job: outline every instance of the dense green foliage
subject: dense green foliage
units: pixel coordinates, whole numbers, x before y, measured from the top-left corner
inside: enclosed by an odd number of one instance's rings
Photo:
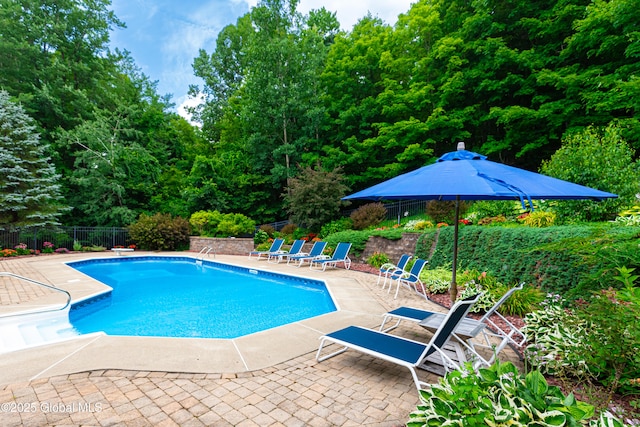
[[[493,364],[476,372],[469,367],[461,371],[451,371],[440,382],[420,392],[422,402],[411,415],[407,426],[412,427],[454,425],[464,427],[497,426],[575,426],[582,425],[595,415],[593,406],[579,401],[571,394],[565,396],[558,386],[550,386],[540,372],[532,371],[523,376],[511,362]],[[610,425],[617,427],[623,425],[619,423]],[[595,423],[591,426],[607,425]]]
[[[459,227],[458,264],[460,270],[471,269],[488,272],[504,283],[516,283],[520,281],[542,286],[544,291],[558,293],[570,299],[582,297],[591,291],[607,288],[616,283],[612,278],[618,274],[616,268],[624,266],[631,268],[640,268],[640,247],[638,243],[640,227],[622,227],[611,224],[602,225],[558,226],[544,228],[468,226]],[[431,268],[451,265],[453,237],[453,227],[445,227],[427,232],[419,239],[416,250],[416,256],[429,259]],[[435,251],[430,254],[435,241]]]
[[[298,1],[272,0],[259,2],[256,8],[223,30],[212,53],[202,51],[194,66],[206,84],[200,89],[207,99],[200,112],[205,136],[215,142],[215,158],[243,159],[234,163],[233,187],[219,188],[224,194],[241,189],[249,200],[275,205],[295,170],[289,166],[298,162],[302,168],[321,162],[326,169],[342,166],[347,182],[354,191],[422,165],[452,148],[455,141],[466,140],[468,148],[489,155],[492,159],[534,170],[560,147],[563,138],[589,126],[603,127],[615,122],[632,149],[639,146],[640,127],[637,120],[638,50],[635,0],[596,1],[582,0],[531,2],[422,0],[414,3],[393,28],[370,16],[362,18],[350,32],[337,32],[334,16],[321,9],[304,17],[294,12]],[[260,205],[259,220],[267,220],[275,211],[263,211]],[[297,74],[295,94],[291,93],[292,76]],[[610,191],[604,179],[595,186]],[[259,99],[253,96],[256,85],[261,87]],[[218,175],[230,166],[219,164]]]
[[[195,234],[210,237],[238,237],[244,235],[252,235],[255,230],[255,222],[249,218],[241,214],[224,214],[217,211],[198,211],[191,215],[189,222]]]
[[[129,226],[129,233],[132,240],[136,242],[137,246],[145,250],[183,250],[189,247],[190,235],[190,227],[188,221],[180,217],[173,217],[169,214],[161,214],[159,213],[152,216],[141,214],[137,221]]]
[[[355,230],[362,230],[378,224],[385,219],[386,219],[387,213],[386,209],[383,204],[378,202],[379,203],[369,203],[359,207],[351,213],[350,218],[352,221],[352,225]]]
[[[606,188],[620,197],[601,201],[565,201],[553,204],[552,208],[564,222],[596,221],[611,220],[621,209],[633,205],[640,188],[640,161],[634,161],[634,152],[622,138],[622,128],[610,125],[601,132],[590,127],[566,138],[561,148],[547,162],[543,162],[541,170],[545,174],[568,181],[577,182],[592,187]]]
[[[339,169],[331,171],[326,171],[321,168],[314,168],[308,167],[301,171],[298,177],[290,179],[287,193],[283,195],[285,205],[290,215],[290,220],[296,223],[301,224],[313,231],[319,231],[323,225],[339,215],[342,204],[341,197],[345,196],[347,188],[344,183],[344,177]]]
[[[604,149],[607,176],[570,175],[570,180],[621,194],[620,207],[627,207],[637,170],[622,174],[628,186],[611,178],[614,173],[608,161],[634,163],[640,143],[638,7],[637,0],[547,0],[539,2],[513,1],[419,0],[392,27],[371,16],[365,16],[349,31],[340,31],[335,14],[322,8],[304,15],[297,11],[299,0],[261,0],[244,15],[219,33],[215,46],[204,46],[194,61],[194,73],[205,81],[202,87],[192,87],[192,95],[204,95],[205,102],[195,112],[203,127],[197,129],[172,111],[171,98],[157,93],[157,84],[140,72],[127,51],[109,50],[109,31],[124,25],[110,9],[110,0],[2,0],[0,11],[0,87],[34,119],[43,146],[48,146],[59,179],[62,204],[73,209],[57,212],[65,225],[127,226],[141,214],[160,212],[187,218],[196,211],[239,213],[264,223],[295,216],[297,223],[317,230],[340,214],[333,207],[304,211],[305,204],[293,200],[295,181],[309,169],[340,170],[344,181],[329,195],[313,180],[304,195],[322,194],[335,207],[346,189],[356,190],[431,162],[463,139],[469,148],[495,160],[533,170],[555,153],[562,143],[583,145],[598,131],[627,142],[629,151]],[[577,219],[597,219],[591,209]],[[585,161],[595,158],[589,151],[578,154]]]
[[[10,101],[7,92],[0,90],[0,177],[0,228],[6,228],[58,224],[58,218],[62,211],[59,177],[48,155],[48,145],[40,143],[33,121],[20,105]]]
[[[545,373],[554,375],[562,381],[576,382],[585,388],[594,389],[600,388],[602,396],[600,405],[606,407],[613,393],[620,392],[635,394],[640,393],[640,359],[637,354],[637,347],[640,340],[640,291],[633,283],[639,276],[630,274],[634,271],[623,267],[619,269],[622,288],[618,290],[610,289],[595,292],[582,301],[567,308],[567,303],[561,297],[553,295],[545,301],[541,309],[525,315],[525,326],[523,330],[530,339],[524,353],[530,364]]]

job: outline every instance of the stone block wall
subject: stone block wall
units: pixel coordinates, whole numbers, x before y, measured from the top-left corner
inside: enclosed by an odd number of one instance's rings
[[[413,255],[416,249],[417,241],[421,234],[419,233],[403,233],[401,240],[391,240],[376,236],[370,237],[362,254],[358,262],[364,262],[375,252],[379,252],[384,253],[389,256],[392,262],[397,262],[401,255],[405,253]]]
[[[419,233],[403,233],[401,240],[391,240],[375,236],[370,237],[362,254],[358,259],[354,259],[355,262],[365,263],[367,259],[375,252],[381,252],[387,254],[393,262],[397,261],[403,253],[414,254],[415,252],[417,241],[420,235]],[[216,254],[237,255],[247,255],[254,250],[254,243],[253,238],[214,238],[198,236],[190,236],[190,251],[195,252],[199,252],[205,247],[213,247]],[[309,252],[314,243],[308,241],[303,248],[303,252]]]
[[[200,252],[205,247],[213,247],[216,254],[235,255],[247,255],[254,250],[254,243],[253,238],[216,238],[197,236],[190,236],[190,251],[195,252]]]

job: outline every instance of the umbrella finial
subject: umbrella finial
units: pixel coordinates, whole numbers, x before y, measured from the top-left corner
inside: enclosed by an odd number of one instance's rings
[[[465,143],[463,142],[458,142],[457,147],[457,149],[458,151],[465,150]]]

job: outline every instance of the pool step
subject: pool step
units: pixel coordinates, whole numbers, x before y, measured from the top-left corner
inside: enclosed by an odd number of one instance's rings
[[[26,314],[0,319],[0,353],[4,353],[65,340],[71,338],[76,337],[80,335],[68,321],[68,309],[57,312],[51,312]]]

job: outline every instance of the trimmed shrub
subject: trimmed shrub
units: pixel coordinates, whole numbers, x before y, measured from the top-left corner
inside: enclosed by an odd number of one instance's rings
[[[282,227],[281,231],[279,232],[283,235],[293,235],[294,233],[298,228],[298,226],[292,223],[289,223]]]
[[[442,223],[453,224],[455,221],[455,201],[440,201],[434,200],[428,202],[426,206],[426,214],[437,223]],[[459,213],[461,219],[470,206],[469,202],[460,201]]]
[[[367,228],[378,224],[386,218],[387,211],[382,203],[370,203],[360,207],[353,212],[350,217],[353,222],[353,228],[356,230],[363,230]]]
[[[174,218],[169,214],[163,214],[159,213],[152,216],[141,214],[137,222],[131,224],[128,228],[131,237],[140,248],[148,250],[181,250],[189,247],[190,225],[186,219],[179,217]]]
[[[331,234],[352,229],[353,229],[353,222],[351,218],[344,217],[340,219],[332,221],[322,226],[320,236],[325,237]]]
[[[259,226],[259,230],[261,230],[265,232],[270,236],[268,237],[273,237],[276,231],[275,229],[272,225],[268,224],[264,224]]]

